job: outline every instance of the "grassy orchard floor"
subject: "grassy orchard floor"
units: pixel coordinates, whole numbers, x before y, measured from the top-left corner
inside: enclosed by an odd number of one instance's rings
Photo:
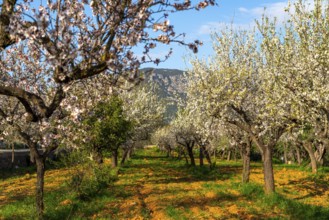
[[[119,169],[119,180],[112,186],[105,189],[88,201],[81,201],[73,197],[64,183],[71,176],[72,170],[68,169],[54,169],[46,172],[45,195],[46,215],[47,219],[154,219],[158,220],[165,219],[210,219],[329,219],[329,174],[324,171],[316,176],[293,166],[275,166],[276,189],[278,193],[269,196],[265,196],[262,189],[263,177],[260,164],[253,164],[250,184],[244,185],[240,184],[241,164],[236,162],[217,162],[217,168],[210,171],[208,167],[191,167],[185,166],[184,161],[180,161],[163,157],[160,153],[153,150],[145,150],[137,153],[135,157],[124,166]],[[35,174],[25,174],[22,170],[13,177],[4,176],[0,181],[0,219],[35,219],[34,210],[34,190]]]

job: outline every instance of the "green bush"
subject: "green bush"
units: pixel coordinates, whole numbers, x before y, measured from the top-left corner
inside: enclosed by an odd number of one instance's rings
[[[99,193],[103,189],[109,186],[117,180],[117,175],[113,174],[113,170],[108,166],[104,164],[102,165],[91,164],[91,166],[85,166],[84,169],[80,169],[75,172],[68,183],[68,187],[75,193],[77,198],[83,200],[88,200]]]

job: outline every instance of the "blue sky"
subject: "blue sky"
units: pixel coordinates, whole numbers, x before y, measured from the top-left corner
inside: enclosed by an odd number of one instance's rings
[[[234,22],[234,26],[245,28],[251,27],[254,23],[254,19],[260,19],[266,6],[266,14],[272,17],[277,17],[279,21],[282,21],[284,17],[284,8],[288,5],[288,0],[218,0],[218,6],[208,8],[198,11],[193,10],[193,11],[182,12],[170,15],[169,19],[171,24],[173,24],[177,33],[186,33],[185,40],[188,42],[197,39],[201,40],[204,44],[197,55],[200,58],[207,57],[212,54],[210,33],[216,30],[218,30],[226,24]],[[172,44],[168,47],[162,47],[157,49],[154,53],[156,55],[160,55],[165,54],[166,49],[173,47],[173,55],[165,62],[158,65],[159,66],[149,64],[142,67],[151,67],[181,69],[183,70],[189,67],[188,61],[183,61],[192,54],[186,47]]]

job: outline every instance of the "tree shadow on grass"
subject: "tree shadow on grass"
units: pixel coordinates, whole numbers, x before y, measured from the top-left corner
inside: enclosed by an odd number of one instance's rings
[[[295,188],[298,190],[305,190],[310,193],[307,194],[307,195],[296,198],[294,198],[299,200],[303,199],[308,198],[316,196],[323,196],[329,189],[328,181],[322,176],[321,175],[317,176],[312,176],[311,174],[311,176],[301,179],[297,181],[289,181],[288,185],[294,185],[294,189]],[[329,215],[328,218],[329,220]]]
[[[306,220],[310,219],[323,220],[328,220],[329,218],[329,208],[327,207],[317,206],[303,203],[297,200],[289,199],[277,193],[274,194],[269,196],[266,196],[264,200],[263,201],[268,207],[273,209],[276,205],[277,206],[285,212],[285,214],[291,217],[288,219],[295,219]]]
[[[16,178],[21,177],[27,174],[32,174],[36,173],[36,168],[35,166],[31,166],[29,167],[23,167],[15,168],[1,169],[0,172],[0,181],[4,181],[10,178]]]
[[[29,175],[37,174],[36,173],[36,166],[35,164],[31,164],[31,165],[27,167],[9,168],[4,169],[0,169],[0,181],[4,181],[11,178],[17,178],[22,177],[28,174]],[[46,164],[46,172],[48,171],[60,169],[65,167],[64,165],[60,166],[59,165],[54,163],[55,162],[49,162],[47,159]]]

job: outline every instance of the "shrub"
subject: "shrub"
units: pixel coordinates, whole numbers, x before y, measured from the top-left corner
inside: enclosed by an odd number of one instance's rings
[[[117,176],[114,173],[110,167],[104,164],[100,165],[94,164],[92,162],[91,166],[89,164],[81,169],[76,170],[76,171],[72,176],[68,183],[68,187],[75,193],[77,198],[83,200],[88,200],[96,195],[103,189],[110,186],[112,184],[117,180]]]

